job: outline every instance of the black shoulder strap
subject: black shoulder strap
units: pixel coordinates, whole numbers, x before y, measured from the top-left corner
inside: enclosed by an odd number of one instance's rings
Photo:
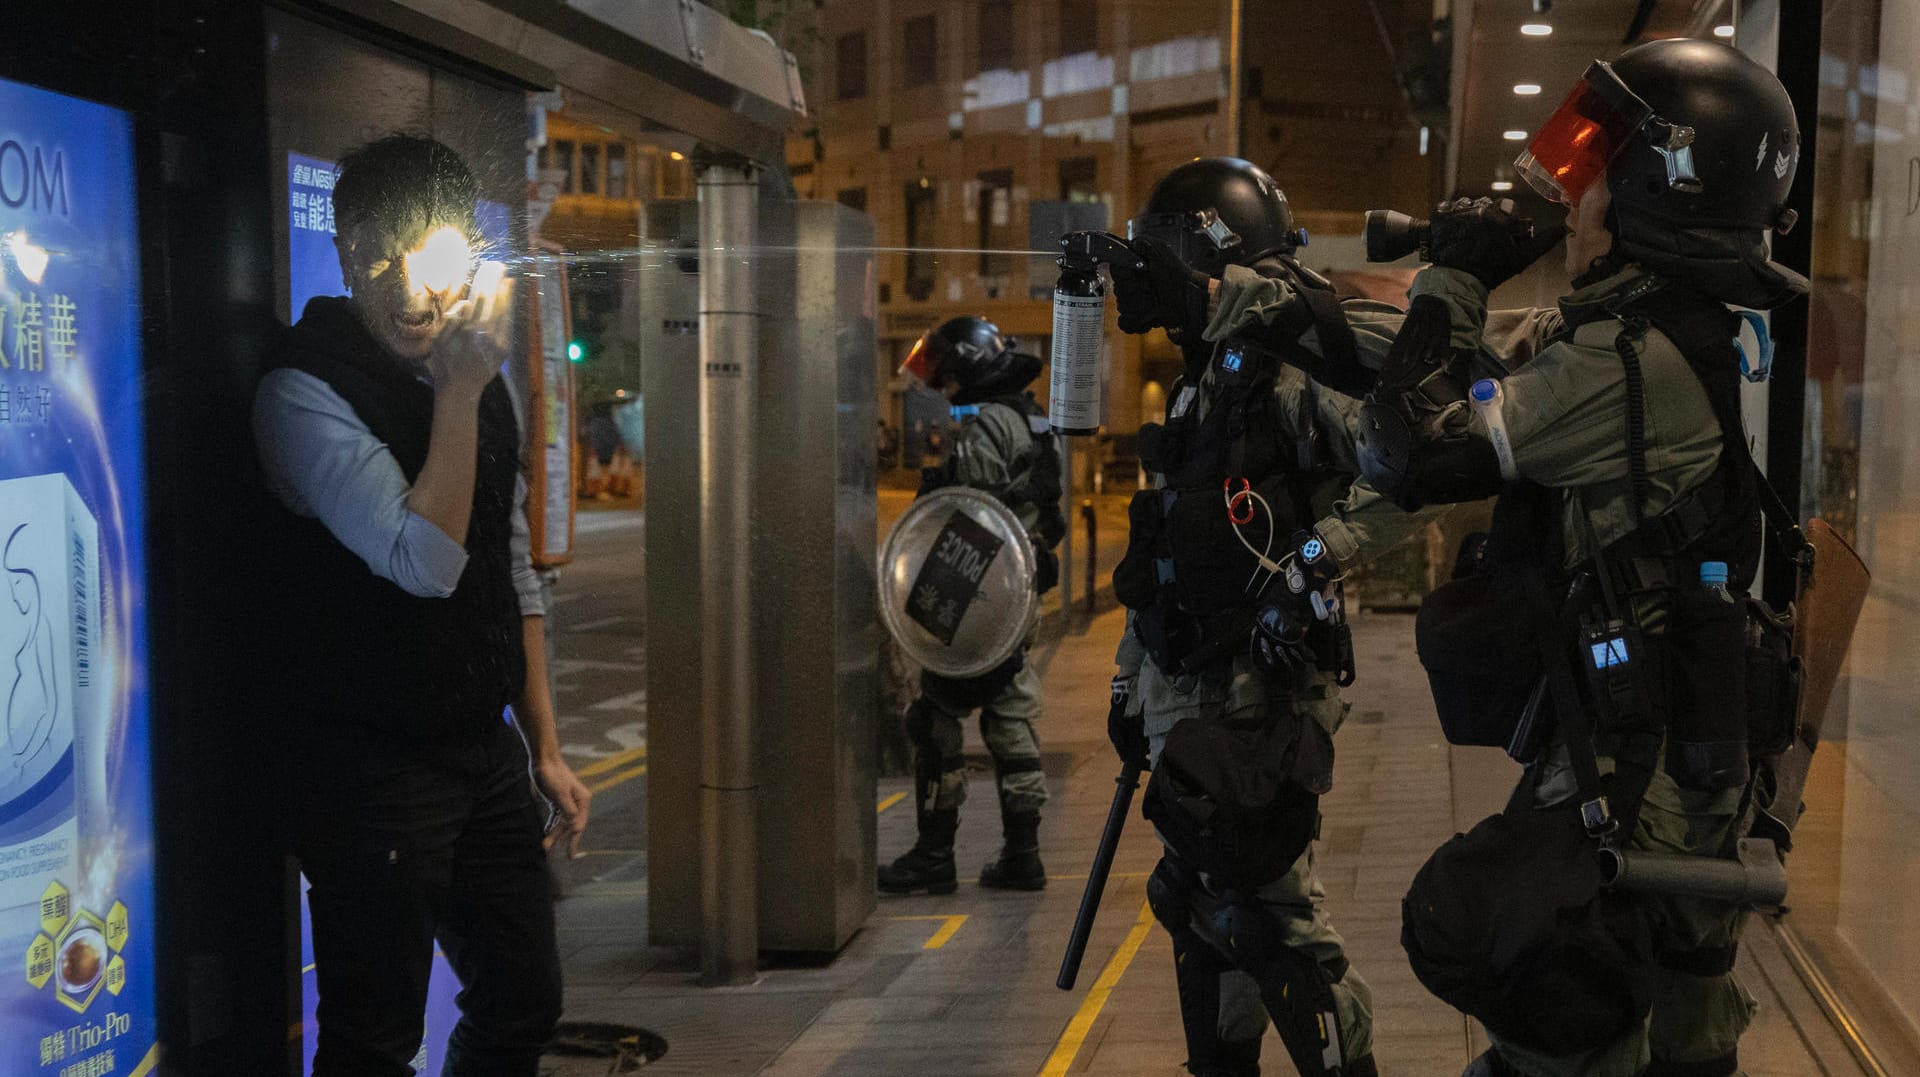
[[[1302,282],[1295,289],[1311,314],[1322,362],[1309,374],[1335,390],[1357,397],[1364,396],[1375,380],[1371,372],[1362,366],[1352,329],[1334,291]]]
[[[1640,348],[1649,324],[1643,317],[1622,315],[1623,329],[1615,338],[1615,348],[1623,366],[1626,395],[1626,443],[1629,456],[1630,506],[1635,527],[1644,523],[1650,488],[1646,456],[1644,375],[1640,363]]]

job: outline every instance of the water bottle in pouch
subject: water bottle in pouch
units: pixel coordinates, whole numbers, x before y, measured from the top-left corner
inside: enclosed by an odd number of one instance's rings
[[[1473,408],[1488,429],[1488,435],[1496,454],[1503,479],[1513,482],[1519,475],[1510,440],[1504,423],[1503,408],[1504,394],[1499,382],[1492,379],[1482,379],[1471,385],[1470,394]]]

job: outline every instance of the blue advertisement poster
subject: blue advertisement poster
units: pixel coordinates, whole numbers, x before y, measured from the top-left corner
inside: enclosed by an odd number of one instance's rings
[[[141,315],[132,131],[128,117],[115,109],[0,80],[0,950],[0,1075],[61,1077],[144,1076],[157,1066],[147,644],[145,631]]]
[[[311,297],[342,295],[344,287],[334,242],[335,227],[332,199],[335,162],[298,153],[288,153],[287,170],[289,218],[289,272],[290,308],[296,321]],[[430,978],[424,1041],[412,1065],[417,1073],[437,1073],[449,1035],[460,1014],[455,999],[459,989],[457,978],[443,956],[436,953]],[[307,909],[303,877],[301,911],[303,1038],[303,1072],[310,1072],[317,1043],[315,972],[310,915]],[[482,200],[476,207],[478,230],[492,248],[504,251],[509,243],[509,219],[506,205]]]

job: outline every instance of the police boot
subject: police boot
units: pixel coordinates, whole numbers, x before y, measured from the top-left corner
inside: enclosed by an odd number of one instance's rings
[[[985,866],[979,880],[982,888],[1035,891],[1046,887],[1046,875],[1038,853],[1038,830],[1040,819],[1038,812],[1020,812],[1003,815],[1004,845],[997,859]]]
[[[881,866],[878,873],[878,887],[884,893],[909,894],[923,890],[931,894],[951,894],[957,890],[957,876],[954,859],[953,844],[958,822],[958,809],[928,809],[918,815],[918,836],[914,846],[890,864]]]

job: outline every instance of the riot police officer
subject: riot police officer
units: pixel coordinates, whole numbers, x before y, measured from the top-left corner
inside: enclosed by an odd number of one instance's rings
[[[1167,849],[1148,886],[1152,909],[1172,936],[1189,1071],[1201,1077],[1257,1075],[1260,1038],[1271,1017],[1301,1074],[1371,1076],[1371,995],[1330,924],[1312,859],[1318,795],[1331,786],[1332,736],[1347,713],[1338,691],[1353,673],[1336,579],[1369,545],[1397,542],[1422,522],[1353,482],[1359,400],[1307,376],[1309,369],[1356,392],[1369,383],[1398,327],[1401,312],[1385,304],[1337,300],[1329,284],[1293,257],[1305,238],[1273,178],[1247,161],[1218,157],[1188,162],[1161,179],[1128,236],[1143,265],[1112,270],[1123,331],[1164,328],[1186,358],[1165,423],[1143,426],[1140,451],[1157,484],[1133,502],[1128,552],[1115,575],[1116,594],[1129,608],[1128,629],[1118,652],[1110,735],[1123,760],[1153,763],[1145,807]],[[1184,808],[1193,804],[1210,817],[1202,826]]]
[[[1491,603],[1510,579],[1524,615],[1544,625],[1537,651],[1513,648],[1499,657],[1512,688],[1469,699],[1435,691],[1443,725],[1516,730],[1543,707],[1551,721],[1500,825],[1537,831],[1558,812],[1574,845],[1727,857],[1743,833],[1750,714],[1740,675],[1745,594],[1758,568],[1765,487],[1749,457],[1739,418],[1739,320],[1726,304],[1772,309],[1805,292],[1805,280],[1766,259],[1765,234],[1793,225],[1786,201],[1801,148],[1792,104],[1776,77],[1731,47],[1699,40],[1646,43],[1590,68],[1516,164],[1529,183],[1570,210],[1566,266],[1575,287],[1554,309],[1487,312],[1487,292],[1543,253],[1486,200],[1445,205],[1432,221],[1431,266],[1415,279],[1408,319],[1364,414],[1362,464],[1373,485],[1405,506],[1503,493],[1474,581]],[[1737,1042],[1755,1006],[1732,972],[1744,907],[1682,894],[1608,896],[1546,918],[1557,933],[1604,918],[1618,964],[1539,979],[1525,997],[1490,1000],[1472,990],[1449,998],[1439,936],[1421,915],[1450,916],[1452,900],[1415,879],[1404,940],[1424,982],[1487,1023],[1493,1048],[1468,1069],[1475,1075],[1717,1077],[1738,1072]],[[1489,418],[1460,397],[1468,378],[1447,375],[1474,348],[1510,367],[1494,393],[1510,454],[1504,462],[1489,435]],[[1456,660],[1427,663],[1436,687],[1501,673]],[[1518,948],[1517,928],[1495,923],[1480,953]],[[1574,998],[1593,1002],[1590,1013],[1558,1013]],[[1635,961],[1635,937],[1651,938],[1647,961]],[[1448,865],[1444,847],[1421,875]],[[1568,901],[1542,892],[1513,902]]]
[[[1030,891],[1044,888],[1047,878],[1039,855],[1038,828],[1047,790],[1033,724],[1041,712],[1039,678],[1026,662],[1024,646],[998,668],[976,678],[952,678],[923,670],[919,694],[903,716],[915,753],[916,844],[878,872],[879,889],[891,893],[953,893],[958,883],[952,847],[966,790],[961,722],[978,708],[982,738],[994,760],[1004,838],[1001,854],[982,869],[981,886]],[[1039,569],[1035,587],[1043,592],[1057,583],[1058,563],[1051,550],[1066,534],[1058,458],[1044,412],[1025,388],[1043,368],[1040,358],[1017,351],[1016,341],[986,319],[968,316],[950,320],[917,340],[900,372],[948,397],[959,428],[941,465],[924,471],[920,493],[959,484],[986,492],[1013,509],[1031,537]]]

